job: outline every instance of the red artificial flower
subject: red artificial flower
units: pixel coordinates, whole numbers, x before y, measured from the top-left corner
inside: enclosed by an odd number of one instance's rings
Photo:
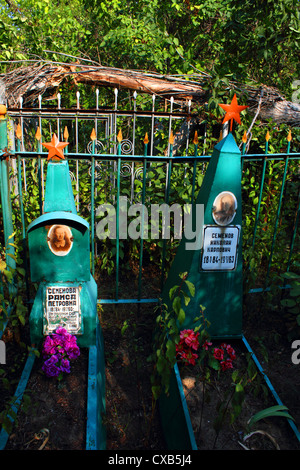
[[[221,369],[223,371],[233,368],[233,364],[232,361],[237,358],[236,357],[235,352],[231,345],[225,343],[221,343],[220,348],[215,348],[214,351],[214,357],[218,360],[220,361]]]
[[[180,332],[180,338],[179,342],[176,346],[176,353],[179,358],[184,361],[191,365],[195,365],[195,361],[198,357],[198,355],[192,351],[199,349],[199,341],[198,339],[199,333],[195,333],[193,329],[185,329]]]
[[[197,333],[193,332],[195,331],[191,329],[185,329],[180,332],[180,339],[184,341],[187,345],[188,346],[196,350],[197,350],[199,346],[198,335],[199,337],[199,332]]]
[[[180,343],[176,344],[176,351],[182,351],[184,348],[184,342],[180,341],[178,342]]]
[[[231,359],[227,359],[225,360],[220,362],[221,367],[222,371],[224,371],[228,369],[232,369],[233,367],[232,361]]]
[[[215,348],[214,351],[214,358],[221,361],[222,359],[223,361],[224,355],[224,350],[220,348]]]
[[[226,349],[227,352],[231,360],[237,359],[236,358],[236,356],[235,351],[229,344]]]
[[[183,351],[181,355],[182,359],[183,359],[188,363],[192,365],[195,365],[195,359],[199,358],[197,354],[192,352],[191,350],[186,350],[188,351]]]

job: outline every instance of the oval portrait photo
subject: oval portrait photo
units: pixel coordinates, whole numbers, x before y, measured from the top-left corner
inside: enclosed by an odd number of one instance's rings
[[[47,239],[50,250],[57,256],[63,256],[67,255],[70,251],[72,247],[73,243],[73,239],[71,230],[68,226],[62,225],[54,225],[49,228]]]
[[[215,199],[212,210],[212,214],[215,221],[218,225],[225,226],[231,223],[235,216],[237,208],[237,202],[236,198],[233,193],[225,191],[219,194]]]

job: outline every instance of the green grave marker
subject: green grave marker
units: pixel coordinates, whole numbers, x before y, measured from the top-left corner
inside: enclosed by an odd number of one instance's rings
[[[49,149],[44,208],[44,213],[27,227],[31,277],[31,282],[39,282],[39,286],[30,315],[30,331],[32,344],[39,345],[42,341],[45,335],[53,333],[58,326],[63,326],[72,334],[77,335],[78,346],[87,347],[96,344],[97,305],[97,288],[96,283],[90,272],[90,243],[89,224],[81,217],[77,215],[69,172],[69,166],[62,153],[62,148],[67,144],[59,143],[55,135],[50,144],[43,144]]]
[[[203,205],[203,221],[201,233],[196,234],[198,238],[195,249],[190,249],[191,242],[183,236],[167,278],[162,295],[162,302],[171,307],[169,292],[172,287],[181,283],[180,273],[187,273],[186,279],[195,285],[195,295],[187,306],[183,306],[186,316],[181,329],[196,327],[194,319],[199,316],[201,307],[205,307],[204,316],[210,323],[209,333],[212,338],[241,338],[243,334],[242,329],[242,309],[243,287],[242,264],[242,209],[241,186],[241,153],[231,132],[215,146],[203,182],[196,200],[196,204]],[[239,112],[246,107],[238,106],[235,98],[228,107],[223,123],[230,119],[232,128],[232,118],[239,122]],[[194,206],[192,217],[196,217],[197,212]],[[200,226],[195,224],[195,219],[193,226]]]

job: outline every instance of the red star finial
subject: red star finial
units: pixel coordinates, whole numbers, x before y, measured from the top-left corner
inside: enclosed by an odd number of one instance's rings
[[[68,145],[68,142],[59,142],[58,138],[57,137],[54,133],[52,139],[50,143],[43,143],[41,144],[49,150],[47,161],[48,160],[52,160],[50,159],[55,158],[57,160],[64,159],[64,155],[62,151],[63,148]]]
[[[249,106],[242,106],[238,105],[236,95],[235,93],[234,96],[232,100],[230,105],[224,104],[219,104],[220,107],[226,111],[226,112],[225,116],[223,120],[223,124],[228,121],[230,120],[231,121],[230,126],[230,131],[232,131],[233,119],[241,125],[240,112],[248,107]]]

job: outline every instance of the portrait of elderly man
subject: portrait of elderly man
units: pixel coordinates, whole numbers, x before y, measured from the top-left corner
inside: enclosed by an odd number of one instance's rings
[[[221,192],[216,198],[213,205],[213,217],[216,223],[223,226],[228,225],[234,219],[237,207],[236,197],[230,192]]]

